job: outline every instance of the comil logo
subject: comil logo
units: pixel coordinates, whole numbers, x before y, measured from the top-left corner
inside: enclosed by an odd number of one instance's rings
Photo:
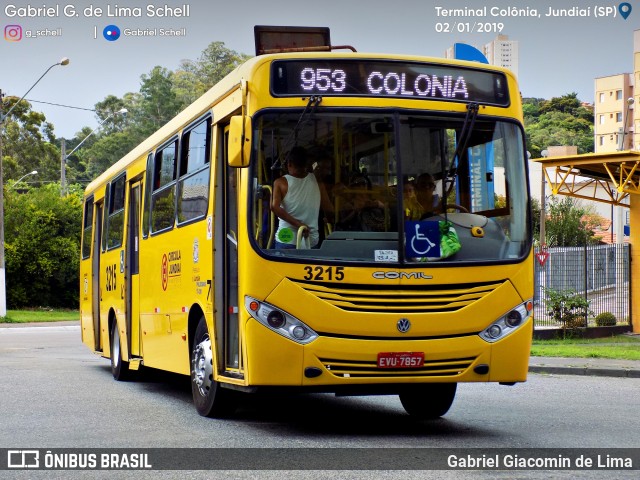
[[[109,25],[104,28],[103,33],[104,38],[108,41],[115,41],[119,39],[121,33],[119,27],[118,27],[114,25]]]
[[[6,25],[4,31],[4,37],[6,41],[16,42],[21,40],[23,35],[22,28],[20,25]]]

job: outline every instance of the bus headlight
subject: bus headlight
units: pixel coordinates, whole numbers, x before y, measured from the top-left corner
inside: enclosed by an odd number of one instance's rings
[[[267,322],[271,328],[275,329],[282,328],[286,323],[286,319],[284,313],[278,310],[272,310],[267,316]]]
[[[521,326],[532,314],[533,310],[533,302],[528,300],[508,312],[479,333],[479,336],[484,340],[491,343],[498,341],[511,333]]]
[[[305,324],[296,318],[280,309],[265,302],[259,301],[251,297],[245,296],[245,307],[252,317],[271,330],[289,339],[301,344],[308,344],[318,337],[317,333]]]

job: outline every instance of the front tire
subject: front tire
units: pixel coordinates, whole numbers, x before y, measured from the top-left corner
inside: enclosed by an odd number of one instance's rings
[[[236,409],[232,391],[222,388],[219,383],[214,380],[213,354],[211,341],[204,316],[200,320],[196,329],[191,354],[191,378],[192,394],[195,407],[199,414],[206,417],[221,418],[231,415]]]
[[[457,383],[434,383],[432,384],[424,384],[409,388],[405,391],[399,394],[400,400],[406,412],[416,418],[424,420],[436,419],[446,414],[450,408],[454,400],[457,388]]]
[[[123,381],[129,378],[130,371],[129,370],[129,362],[122,361],[122,354],[120,337],[118,329],[117,322],[114,322],[111,333],[110,351],[111,361],[111,369],[114,380]]]

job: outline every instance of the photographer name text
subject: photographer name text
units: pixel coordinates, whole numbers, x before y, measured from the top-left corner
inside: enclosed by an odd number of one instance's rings
[[[547,470],[570,469],[634,469],[633,459],[629,457],[619,457],[611,455],[580,455],[575,458],[561,455],[549,457],[544,456],[536,457],[507,454],[508,455],[488,455],[484,454],[479,456],[467,455],[448,455],[447,460],[448,468],[477,469],[543,469]]]
[[[150,18],[179,17],[190,17],[190,4],[185,4],[175,7],[164,4],[164,5],[147,4],[145,7],[123,7],[116,4],[112,5],[111,4],[99,6],[90,5],[81,9],[72,4],[62,5],[58,4],[50,6],[44,5],[35,7],[31,5],[21,6],[10,4],[5,6],[4,11],[5,16],[12,18],[53,18],[66,17],[70,18],[77,17],[95,18],[110,17],[117,17],[124,18],[128,17],[137,18],[146,17]]]

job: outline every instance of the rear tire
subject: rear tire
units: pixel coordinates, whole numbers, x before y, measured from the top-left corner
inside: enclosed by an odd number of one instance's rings
[[[454,400],[457,388],[457,383],[435,383],[431,384],[424,384],[409,388],[399,394],[400,401],[407,413],[416,418],[421,419],[436,419],[446,414],[450,408]]]
[[[129,362],[122,361],[122,353],[120,337],[118,329],[117,322],[114,322],[111,333],[110,342],[111,369],[114,380],[123,381],[130,377]]]
[[[206,417],[221,418],[231,415],[236,409],[233,392],[227,389],[222,388],[219,383],[214,380],[213,354],[211,342],[204,316],[200,320],[196,329],[191,354],[191,378],[192,394],[195,407],[199,414]]]

